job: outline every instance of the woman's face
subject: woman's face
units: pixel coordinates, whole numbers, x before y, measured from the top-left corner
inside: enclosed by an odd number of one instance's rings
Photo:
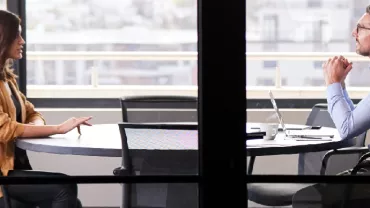
[[[15,59],[20,59],[22,58],[23,46],[25,43],[25,42],[21,35],[21,30],[22,30],[21,26],[19,26],[19,30],[17,34],[17,36],[13,42],[10,46],[9,50],[8,51],[8,58]]]

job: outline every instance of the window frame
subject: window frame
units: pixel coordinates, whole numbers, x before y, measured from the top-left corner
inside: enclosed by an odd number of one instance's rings
[[[235,68],[245,67],[246,62],[239,52],[246,47],[245,38],[245,1],[207,1],[199,0],[197,8],[201,8],[198,12],[198,32],[202,35],[197,49],[203,52],[199,54],[198,66],[200,78],[198,91],[200,95],[199,104],[200,108],[199,117],[199,134],[200,170],[199,182],[201,183],[199,201],[200,208],[212,206],[216,197],[219,204],[232,205],[245,207],[247,193],[245,182],[288,182],[299,183],[303,181],[311,183],[318,181],[318,177],[306,176],[283,176],[279,179],[272,175],[261,175],[245,176],[246,155],[245,148],[245,114],[240,112],[244,110],[243,106],[245,97],[243,96],[246,75],[245,70],[237,70],[233,73],[225,73],[224,69],[218,66],[226,65],[231,62]],[[26,28],[26,14],[25,0],[7,0],[7,6],[9,10],[19,15],[22,19],[22,27]],[[26,59],[26,53],[24,58],[16,62],[15,68],[19,78],[20,90],[27,95]],[[226,55],[226,60],[220,59],[219,49],[231,49],[227,47],[233,47]],[[344,180],[336,176],[319,176],[323,183],[331,180],[329,179]],[[229,98],[220,100],[218,92],[224,90],[229,92]],[[229,192],[213,191],[220,188],[220,184],[228,184]],[[215,45],[211,38],[217,40],[228,39],[227,44]],[[218,128],[215,132],[215,126],[220,125],[225,118],[227,128]],[[225,34],[219,32],[222,27],[230,29],[233,31]],[[234,138],[225,142],[223,135],[228,135]],[[209,70],[203,70],[203,66],[217,66]],[[219,177],[227,179],[228,183],[220,183]],[[230,111],[227,107],[230,103],[236,104]],[[26,29],[21,33],[26,40]],[[213,111],[217,114],[218,119],[214,119]],[[353,177],[346,179],[351,182],[355,181]],[[218,85],[219,81],[223,81],[224,86]],[[223,154],[219,154],[220,149],[224,150]],[[214,63],[215,56],[219,62]],[[235,24],[227,24],[231,21]],[[217,102],[221,105],[213,105]],[[235,196],[234,192],[240,193]]]
[[[247,207],[246,193],[246,159],[245,148],[246,116],[244,112],[245,100],[244,95],[246,83],[246,70],[239,70],[234,73],[225,73],[225,66],[231,63],[232,68],[246,68],[245,50],[246,51],[245,29],[246,1],[240,1],[231,2],[223,1],[214,2],[199,0],[197,4],[197,16],[198,25],[197,32],[200,39],[198,43],[198,75],[199,79],[198,90],[199,95],[198,106],[199,132],[198,130],[199,174],[198,178],[199,196],[198,200],[200,208],[212,206],[215,198],[219,198],[218,203],[223,205]],[[22,18],[23,36],[26,41],[26,0],[7,0],[7,6],[9,10],[17,14]],[[24,58],[16,62],[15,69],[19,77],[18,82],[22,92],[27,96],[26,55]],[[214,118],[215,113],[220,113],[220,108],[212,104],[217,102],[221,106],[226,106],[230,103],[234,103],[233,109],[222,107],[225,112],[217,116],[219,119],[229,121],[224,123]],[[218,92],[224,90],[232,92],[229,99],[219,99]],[[215,45],[212,38],[216,40],[225,39],[230,41]],[[218,188],[235,191],[226,193],[213,191]],[[233,31],[230,33],[219,33],[221,27]],[[224,139],[227,135],[235,139],[225,144]],[[232,49],[227,55],[219,54],[218,50],[227,51]],[[220,183],[219,178],[227,176],[227,182]],[[219,154],[219,150],[225,148],[225,154]],[[70,99],[78,103],[83,101],[76,99]],[[170,174],[162,178],[172,179]],[[220,170],[220,163],[226,165]],[[210,67],[214,70],[202,70]],[[215,133],[214,128],[220,129]],[[216,63],[215,59],[222,59]],[[238,196],[232,193],[239,192]],[[221,81],[225,86],[219,85]],[[190,182],[183,180],[185,184]],[[229,22],[235,23],[230,26]],[[66,99],[62,99],[65,104]],[[42,102],[53,100],[49,99]]]

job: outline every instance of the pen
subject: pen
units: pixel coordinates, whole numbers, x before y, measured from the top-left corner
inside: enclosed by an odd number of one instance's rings
[[[295,141],[332,141],[332,139],[328,138],[319,138],[321,139],[315,138],[294,138]]]
[[[327,137],[332,138],[335,136],[333,135],[313,135],[315,136],[307,135],[291,135],[292,137],[305,138],[320,139]]]
[[[315,139],[320,140],[323,138],[319,137],[305,136],[296,136],[296,138],[309,139]]]

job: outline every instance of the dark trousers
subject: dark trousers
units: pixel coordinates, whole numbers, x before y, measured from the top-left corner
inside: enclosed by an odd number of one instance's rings
[[[7,194],[10,199],[12,208],[33,208],[37,206],[41,208],[76,208],[78,203],[77,194],[77,184],[31,184],[29,185],[5,185],[4,187]],[[26,177],[49,176],[67,176],[60,173],[54,173],[37,171],[29,170],[13,170],[8,172],[8,177],[16,176],[19,177]],[[0,200],[0,208],[4,208],[4,196]]]

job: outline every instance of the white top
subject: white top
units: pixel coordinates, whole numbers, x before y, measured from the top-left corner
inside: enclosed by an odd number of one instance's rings
[[[119,130],[118,124],[102,124],[104,125],[81,126],[81,136],[74,130],[64,135],[56,135],[46,138],[18,139],[16,143],[18,147],[28,150],[40,152],[46,152],[60,154],[73,154],[78,155],[101,156],[121,157],[121,136]],[[185,151],[198,150],[198,131],[194,130],[169,130],[147,129],[126,129],[128,146],[131,152],[146,151],[165,151],[172,150]],[[354,140],[340,140],[336,129],[323,127],[320,131],[327,133],[330,132],[335,135],[332,141],[324,140],[326,141],[298,141],[286,138],[283,133],[279,133],[276,139],[268,141],[260,139],[247,141],[247,152],[256,156],[260,155],[279,154],[291,154],[327,150],[352,146],[354,145]]]
[[[17,146],[23,149],[41,152],[47,152],[61,154],[75,154],[95,156],[107,156],[120,157],[122,144],[118,124],[102,124],[104,125],[81,126],[81,135],[79,135],[76,129],[66,134],[60,134],[45,138],[21,138],[17,140]],[[165,130],[143,129],[127,129],[126,131],[128,139],[127,140],[130,150],[194,150],[198,149],[198,131],[180,130]]]

